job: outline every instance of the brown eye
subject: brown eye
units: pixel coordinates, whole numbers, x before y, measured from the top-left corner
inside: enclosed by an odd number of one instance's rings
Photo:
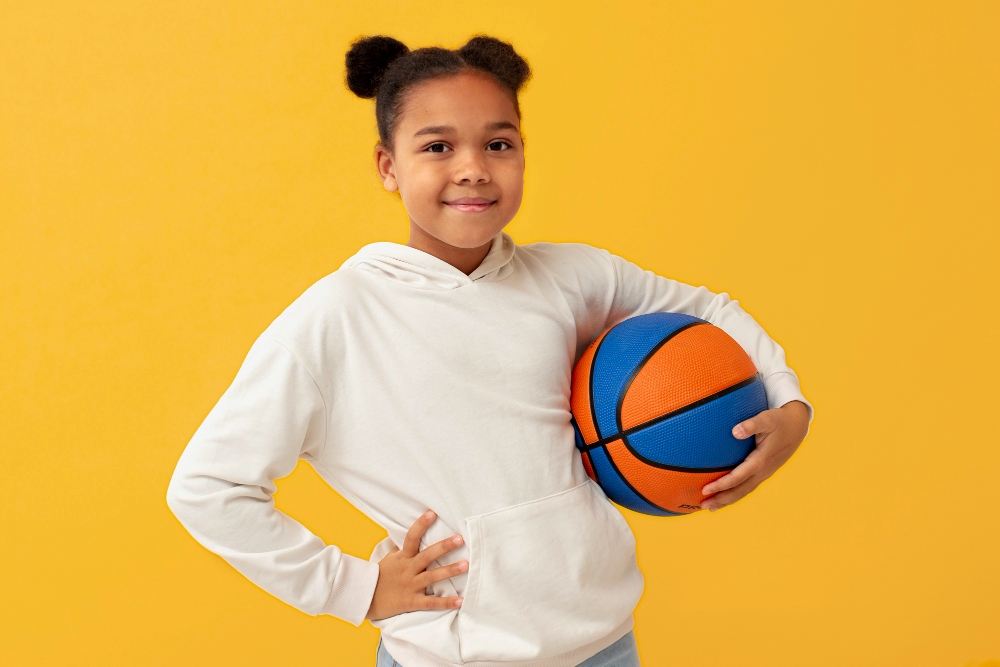
[[[426,151],[439,153],[444,152],[451,149],[444,144],[439,142],[437,142],[432,144],[425,149]]]
[[[512,146],[509,142],[500,140],[489,143],[486,150],[499,151],[506,150],[512,148]]]

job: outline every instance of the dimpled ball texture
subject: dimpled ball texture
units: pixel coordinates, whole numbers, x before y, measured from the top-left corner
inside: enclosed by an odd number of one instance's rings
[[[698,511],[704,498],[701,488],[736,467],[754,447],[754,438],[738,439],[732,435],[732,427],[768,408],[763,383],[747,353],[727,333],[700,318],[676,313],[653,313],[626,319],[602,334],[582,355],[573,371],[571,402],[576,440],[587,474],[600,485],[610,499],[621,506],[649,515],[674,516]]]

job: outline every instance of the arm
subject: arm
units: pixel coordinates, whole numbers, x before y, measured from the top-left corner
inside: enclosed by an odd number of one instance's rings
[[[812,407],[801,393],[797,376],[786,364],[784,351],[740,305],[725,293],[716,294],[703,287],[696,287],[665,278],[614,255],[610,255],[615,275],[615,292],[606,327],[630,317],[651,312],[678,312],[701,318],[722,329],[740,344],[748,354],[760,373],[764,383],[769,406],[776,409],[791,401],[801,401],[807,408],[811,419]]]
[[[611,255],[615,278],[615,292],[607,326],[637,314],[666,311],[686,313],[708,321],[722,329],[736,340],[750,356],[762,377],[770,408],[733,427],[733,433],[736,438],[756,437],[756,447],[737,468],[703,488],[702,493],[708,498],[701,503],[702,508],[713,511],[737,501],[751,492],[790,458],[805,437],[814,409],[801,393],[797,376],[786,364],[783,349],[733,300],[726,293],[716,294],[703,287],[695,287],[661,277],[615,255]]]
[[[319,457],[326,442],[326,411],[323,397],[310,374],[289,350],[265,333],[254,343],[234,381],[193,436],[179,460],[167,491],[167,504],[177,518],[198,542],[227,561],[254,583],[289,604],[310,615],[331,614],[359,626],[369,609],[378,577],[378,565],[340,552],[336,546],[328,545],[301,524],[275,508],[272,496],[276,489],[274,480],[290,474],[300,457]]]
[[[319,458],[325,446],[327,414],[324,399],[314,380],[292,352],[266,334],[256,341],[235,379],[192,438],[179,461],[168,488],[167,503],[176,516],[198,542],[220,556],[260,587],[309,615],[328,614],[358,625],[366,618],[375,620],[412,610],[459,608],[462,598],[425,595],[427,586],[468,570],[466,560],[427,570],[431,562],[462,544],[461,536],[453,536],[419,551],[420,539],[436,517],[432,511],[420,517],[408,533],[403,549],[394,549],[377,564],[342,553],[336,546],[328,545],[298,522],[273,507],[274,480],[290,474],[299,458]]]

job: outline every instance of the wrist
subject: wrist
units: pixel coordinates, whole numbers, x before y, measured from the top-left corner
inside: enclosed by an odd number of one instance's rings
[[[372,594],[369,602],[368,609],[365,615],[365,620],[376,620],[373,617],[379,582],[381,578],[382,565],[379,562],[374,585],[372,588]]]
[[[791,400],[779,407],[779,409],[784,410],[792,414],[799,414],[805,417],[808,417],[809,408],[806,404],[798,400]]]
[[[804,439],[809,427],[810,413],[809,407],[801,401],[797,400],[792,400],[780,407],[779,410],[787,420],[786,423],[792,426],[798,437],[798,442]]]

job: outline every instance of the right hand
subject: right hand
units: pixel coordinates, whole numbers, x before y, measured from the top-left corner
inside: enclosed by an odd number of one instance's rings
[[[434,512],[429,510],[414,522],[406,535],[402,551],[394,546],[390,552],[379,561],[379,575],[371,605],[366,616],[367,620],[379,620],[407,612],[423,610],[453,609],[462,606],[463,598],[456,596],[443,597],[426,594],[425,589],[432,584],[466,572],[469,562],[462,560],[449,565],[426,570],[433,561],[463,544],[462,536],[456,534],[419,551],[420,540],[428,528],[437,518]]]

